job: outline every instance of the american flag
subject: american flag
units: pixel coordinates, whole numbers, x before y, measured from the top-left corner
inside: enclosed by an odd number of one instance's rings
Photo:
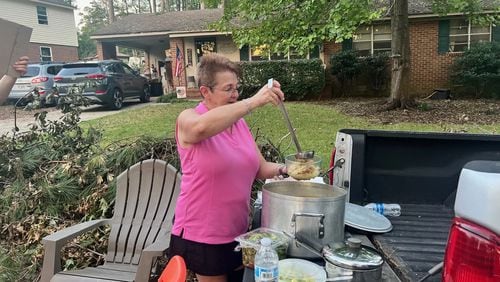
[[[175,76],[178,77],[179,77],[183,69],[183,56],[182,52],[178,46],[176,44],[176,59]]]

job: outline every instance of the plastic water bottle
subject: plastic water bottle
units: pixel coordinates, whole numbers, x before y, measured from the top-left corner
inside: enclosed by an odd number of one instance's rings
[[[255,256],[254,262],[254,266],[255,282],[278,282],[279,274],[279,269],[278,271],[279,263],[279,258],[276,251],[271,247],[272,240],[266,237],[261,239],[260,243],[261,245]]]
[[[365,207],[371,209],[380,214],[388,216],[399,216],[401,213],[401,208],[399,204],[395,204],[375,203],[370,203],[364,206]]]

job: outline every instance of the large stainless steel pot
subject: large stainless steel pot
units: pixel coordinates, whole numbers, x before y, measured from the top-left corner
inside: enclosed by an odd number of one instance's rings
[[[262,189],[263,193],[263,197],[261,221],[262,226],[290,233],[318,249],[328,244],[344,242],[344,224],[345,202],[346,193],[344,189],[335,188],[329,185],[309,182],[279,181],[265,184]],[[288,256],[306,258],[313,258],[316,257],[303,247],[294,243],[290,243],[288,249]]]

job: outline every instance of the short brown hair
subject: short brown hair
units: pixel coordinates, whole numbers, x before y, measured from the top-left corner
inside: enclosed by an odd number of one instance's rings
[[[213,87],[215,79],[216,74],[220,72],[229,71],[235,73],[239,80],[241,75],[241,71],[239,65],[225,57],[217,54],[213,53],[201,57],[201,61],[198,65],[197,71],[198,85],[203,86]]]

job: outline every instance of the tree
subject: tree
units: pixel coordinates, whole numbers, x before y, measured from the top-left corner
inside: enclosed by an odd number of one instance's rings
[[[114,9],[113,0],[107,0],[106,3],[107,4],[108,20],[110,23],[116,21],[116,19]]]
[[[248,44],[255,46],[267,46],[269,51],[286,53],[291,49],[304,53],[325,41],[333,41],[340,42],[351,37],[360,25],[369,23],[382,15],[391,14],[392,42],[392,64],[391,95],[388,101],[388,108],[401,107],[405,108],[414,105],[414,101],[409,95],[408,89],[410,61],[408,14],[408,0],[308,0],[304,1],[288,0],[262,0],[257,2],[253,0],[231,1],[231,7],[225,7],[224,17],[217,25],[218,30],[231,32],[237,44],[241,46]],[[489,15],[477,16],[482,10],[481,0],[428,0],[433,6],[434,10],[442,14],[449,12],[464,12],[472,19],[487,22],[493,22],[500,23],[500,5],[499,0],[490,0],[496,3],[496,12]]]
[[[109,23],[107,17],[107,13],[106,8],[101,3],[94,0],[90,4],[90,6],[84,8],[84,10],[81,14],[82,18],[80,23],[81,29],[78,33],[78,44],[79,42],[78,53],[80,59],[81,59],[93,56],[96,54],[96,45],[95,41],[90,38],[90,35],[96,31],[99,28]]]

